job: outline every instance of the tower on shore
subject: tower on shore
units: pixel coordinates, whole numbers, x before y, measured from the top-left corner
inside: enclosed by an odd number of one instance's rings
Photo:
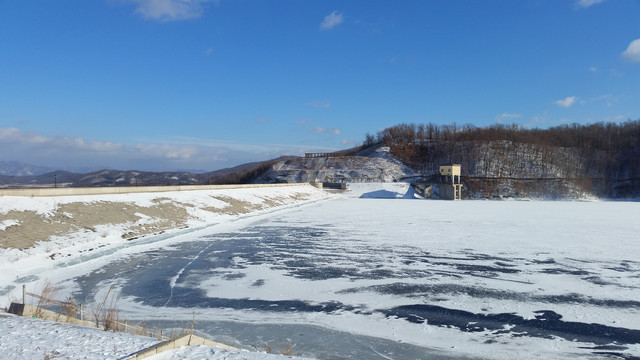
[[[453,164],[439,167],[441,181],[440,188],[440,198],[442,199],[457,200],[461,199],[461,164]]]

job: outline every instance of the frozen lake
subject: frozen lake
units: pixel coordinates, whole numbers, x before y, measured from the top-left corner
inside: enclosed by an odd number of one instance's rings
[[[328,359],[505,358],[639,356],[640,344],[640,203],[630,202],[439,201],[411,199],[411,191],[400,185],[368,185],[326,201],[200,229],[53,271],[49,276],[69,288],[80,301],[91,302],[94,297],[100,298],[113,283],[119,294],[119,306],[124,318],[142,320],[151,326],[181,327],[195,319],[195,328],[214,339],[249,349],[283,349],[290,340],[296,355]]]

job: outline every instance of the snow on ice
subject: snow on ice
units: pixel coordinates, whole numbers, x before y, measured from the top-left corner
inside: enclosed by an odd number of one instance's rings
[[[314,198],[312,203],[276,209],[238,218],[231,217],[169,234],[149,236],[126,244],[115,243],[88,257],[79,256],[43,263],[36,250],[18,262],[3,261],[0,288],[3,301],[16,294],[8,291],[26,282],[31,288],[48,279],[83,301],[99,299],[112,284],[120,294],[118,305],[124,317],[169,329],[196,317],[196,330],[212,339],[245,349],[283,348],[290,341],[294,346],[294,355],[320,359],[353,358],[383,359],[422,358],[533,358],[635,356],[640,353],[640,285],[639,203],[631,202],[583,201],[443,201],[421,200],[406,183],[379,184],[350,184],[350,191]],[[219,350],[198,347],[163,355],[167,358],[223,358]],[[263,353],[242,352],[232,356],[268,356]],[[105,352],[113,348],[112,340],[103,339]],[[22,350],[23,342],[7,347]]]

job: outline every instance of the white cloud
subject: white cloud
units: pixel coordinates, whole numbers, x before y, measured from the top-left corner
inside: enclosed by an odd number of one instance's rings
[[[517,119],[522,117],[522,114],[512,113],[501,113],[503,114],[496,115],[494,119],[496,122],[501,123],[505,121],[510,120]]]
[[[139,153],[142,157],[149,158],[157,158],[171,160],[190,160],[199,155],[200,151],[195,146],[189,145],[183,145],[177,146],[173,144],[137,144],[133,146]]]
[[[609,116],[605,117],[605,121],[608,122],[619,122],[624,120],[628,118],[627,117],[623,115],[618,115],[614,116]]]
[[[604,95],[598,96],[591,99],[591,102],[603,102],[605,103],[607,107],[609,107],[613,106],[613,104],[619,100],[618,97],[614,96],[610,94],[606,94]]]
[[[134,12],[146,19],[161,21],[177,21],[201,17],[203,11],[202,4],[209,2],[213,0],[128,0],[138,5]]]
[[[329,30],[342,23],[343,23],[344,19],[343,13],[337,11],[333,11],[332,13],[326,16],[320,25],[321,30]]]
[[[576,6],[580,8],[587,8],[601,3],[605,0],[577,0],[575,3]]]
[[[622,54],[623,57],[633,62],[640,62],[640,39],[636,39],[631,42],[627,48]]]
[[[314,101],[307,103],[307,105],[308,106],[315,108],[329,108],[331,105],[329,101]]]
[[[339,129],[335,128],[328,128],[322,127],[318,127],[314,129],[313,128],[312,132],[317,133],[327,133],[336,135],[340,135],[341,133],[341,131]]]
[[[209,55],[213,53],[213,48],[209,48],[203,52],[207,55]]]
[[[61,170],[79,168],[90,168],[94,170],[105,168],[164,171],[183,169],[201,169],[209,171],[245,163],[270,159],[285,155],[300,155],[309,149],[299,145],[273,144],[258,145],[229,142],[209,139],[179,138],[156,140],[144,140],[135,144],[117,142],[89,140],[83,138],[63,135],[49,136],[37,132],[25,131],[12,127],[0,128],[0,153],[3,159],[21,161],[37,165],[55,167]]]
[[[556,104],[562,107],[570,107],[576,103],[578,99],[576,96],[571,96],[564,99],[558,100],[554,102]]]

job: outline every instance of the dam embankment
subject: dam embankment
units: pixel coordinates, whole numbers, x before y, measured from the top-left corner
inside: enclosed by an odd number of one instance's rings
[[[24,250],[32,248],[38,244],[47,244],[52,259],[56,257],[53,250],[85,243],[100,246],[106,243],[133,240],[142,236],[183,228],[217,223],[233,217],[301,204],[322,199],[327,196],[323,191],[309,184],[263,184],[259,185],[213,185],[191,186],[126,187],[10,189],[0,189],[0,249],[15,249]]]

